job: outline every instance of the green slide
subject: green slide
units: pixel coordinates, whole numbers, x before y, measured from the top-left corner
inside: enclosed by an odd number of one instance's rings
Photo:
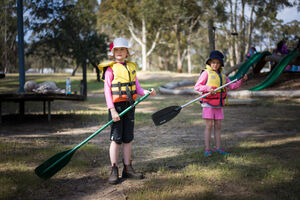
[[[248,90],[253,91],[258,91],[263,89],[267,87],[273,83],[280,75],[281,74],[292,59],[297,56],[300,55],[300,52],[294,51],[291,52],[282,58],[272,71],[270,73],[265,80],[256,86]]]
[[[263,51],[265,52],[257,53],[253,55],[241,65],[239,69],[233,76],[229,77],[230,80],[233,80],[243,75],[244,74],[246,74],[251,66],[257,63],[263,58],[266,56],[271,55],[271,53],[267,51]]]

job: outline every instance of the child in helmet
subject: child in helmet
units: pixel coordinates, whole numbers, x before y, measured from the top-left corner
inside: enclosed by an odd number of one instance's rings
[[[201,74],[194,88],[197,91],[204,93],[209,93],[211,94],[201,99],[203,109],[202,116],[206,121],[205,136],[205,149],[204,156],[211,156],[212,152],[210,146],[211,131],[214,127],[214,137],[216,145],[215,153],[216,152],[223,155],[229,154],[221,148],[221,121],[224,117],[223,112],[223,107],[225,103],[225,99],[227,94],[227,90],[226,87],[216,92],[213,90],[231,81],[230,79],[223,74],[222,71],[224,64],[223,60],[224,56],[221,52],[216,50],[211,52],[210,56],[206,62],[206,68]],[[227,87],[232,90],[237,88],[241,86],[243,80],[246,81],[248,76],[246,74],[243,79],[231,84]]]
[[[138,173],[132,168],[131,159],[131,143],[134,138],[134,121],[135,109],[133,108],[121,117],[118,116],[122,111],[131,106],[138,95],[143,96],[148,93],[153,97],[156,93],[153,88],[151,92],[143,89],[140,85],[136,75],[136,64],[127,60],[132,53],[129,50],[130,48],[127,40],[123,38],[118,38],[111,42],[109,56],[113,57],[115,61],[101,63],[98,67],[104,71],[104,90],[107,106],[109,110],[109,120],[113,119],[113,123],[111,126],[110,138],[111,142],[109,152],[112,168],[108,182],[111,184],[116,184],[120,181],[118,169],[118,160],[119,150],[122,145],[123,153],[123,162],[124,166],[122,174],[122,178],[129,178],[142,179],[144,174]]]

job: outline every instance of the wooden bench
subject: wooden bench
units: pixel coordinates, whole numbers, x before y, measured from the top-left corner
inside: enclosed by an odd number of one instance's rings
[[[43,112],[45,116],[46,114],[46,103],[47,101],[48,113],[48,121],[51,121],[51,102],[55,100],[65,100],[80,101],[84,101],[85,97],[81,95],[71,94],[65,95],[67,94],[46,94],[32,93],[14,94],[10,93],[12,94],[0,94],[0,125],[2,122],[2,102],[14,102],[19,103],[19,112],[21,116],[24,115],[25,109],[25,102],[28,101],[42,101],[43,103]]]

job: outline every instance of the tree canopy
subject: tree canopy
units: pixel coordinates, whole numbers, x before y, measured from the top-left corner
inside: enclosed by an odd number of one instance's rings
[[[167,0],[102,0],[99,5],[97,0],[68,0],[64,1],[50,0],[24,0],[25,13],[24,18],[25,32],[27,36],[25,47],[26,57],[26,67],[42,65],[46,63],[52,63],[50,67],[61,68],[71,66],[74,70],[79,66],[84,66],[97,68],[97,64],[106,58],[109,43],[116,37],[126,37],[132,43],[135,54],[131,59],[138,63],[142,70],[163,70],[183,72],[199,72],[212,49],[216,48],[224,53],[226,58],[226,67],[231,66],[243,61],[248,50],[252,45],[261,50],[271,50],[281,38],[286,40],[290,49],[297,45],[299,34],[299,18],[286,24],[277,18],[279,11],[286,7],[296,6],[299,8],[300,2],[293,0],[203,0],[199,1],[189,0],[179,0],[175,1]],[[0,69],[10,72],[17,72],[17,30],[16,3],[12,0],[2,0],[0,4],[2,11],[0,15],[1,24],[0,31],[1,44],[0,49]]]

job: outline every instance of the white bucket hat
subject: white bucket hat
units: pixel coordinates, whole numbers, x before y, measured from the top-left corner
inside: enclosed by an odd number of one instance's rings
[[[113,52],[114,48],[119,48],[123,47],[128,49],[129,55],[133,55],[135,53],[132,51],[130,51],[131,45],[129,45],[128,41],[124,38],[117,38],[111,43],[110,44],[110,52],[108,54],[109,56],[113,56]]]

